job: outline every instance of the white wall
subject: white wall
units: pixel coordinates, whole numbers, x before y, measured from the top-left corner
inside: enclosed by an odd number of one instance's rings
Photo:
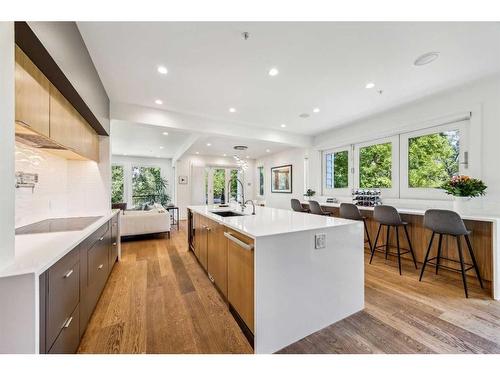
[[[264,196],[257,199],[265,200],[265,205],[270,207],[279,208],[290,209],[290,201],[293,197],[303,201],[304,190],[308,188],[304,184],[304,159],[310,157],[310,150],[302,148],[293,148],[281,152],[273,154],[257,160],[256,161],[254,170],[255,180],[258,185],[258,166],[264,166]],[[292,193],[271,193],[271,168],[288,164],[292,164]],[[255,186],[256,192],[258,192],[258,186]]]
[[[471,128],[469,136],[469,144],[474,144],[475,153],[469,155],[471,165],[470,170],[474,171],[473,177],[482,178],[488,186],[487,196],[484,202],[490,205],[500,205],[500,175],[498,171],[498,147],[500,136],[500,76],[496,75],[452,89],[368,118],[348,124],[343,127],[315,136],[314,148],[325,149],[396,133],[408,129],[417,128],[421,124],[458,113],[472,111]]]
[[[233,158],[229,157],[203,156],[195,155],[185,155],[176,162],[175,168],[176,200],[176,204],[179,208],[181,219],[186,219],[187,207],[192,204],[193,185],[196,184],[205,183],[202,181],[193,181],[192,174],[192,169],[195,167],[237,167]],[[242,181],[245,187],[245,199],[255,199],[255,191],[254,176],[255,164],[255,160],[248,160],[248,169],[244,174],[243,181]],[[188,176],[188,184],[179,184],[179,176]]]
[[[0,175],[3,181],[0,186],[0,267],[12,261],[14,257],[14,148],[14,49],[14,22],[0,22]]]
[[[173,203],[175,199],[174,173],[172,165],[172,159],[162,158],[133,157],[117,155],[112,155],[111,161],[112,165],[122,165],[124,168],[124,190],[125,200],[128,205],[127,208],[132,208],[132,188],[131,184],[132,180],[132,167],[136,166],[157,167],[161,168],[161,176],[168,181],[168,186],[167,191]]]

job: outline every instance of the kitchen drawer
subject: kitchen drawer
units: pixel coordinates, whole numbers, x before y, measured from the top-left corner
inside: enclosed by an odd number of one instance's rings
[[[64,257],[48,270],[47,291],[46,307],[47,311],[46,320],[46,347],[49,348],[57,337],[65,323],[79,302],[79,258],[78,247]]]
[[[77,351],[79,344],[80,340],[79,329],[79,305],[77,305],[73,312],[69,317],[56,340],[49,351],[49,354],[73,354]]]
[[[109,238],[103,235],[94,245],[91,249],[88,250],[88,277],[87,279],[88,285],[92,285],[96,283],[103,284],[106,282],[108,269],[108,264]]]
[[[96,242],[106,235],[107,231],[109,230],[110,222],[111,221],[109,221],[105,223],[98,229],[85,240],[80,247],[81,247],[82,250],[87,250],[91,248]]]

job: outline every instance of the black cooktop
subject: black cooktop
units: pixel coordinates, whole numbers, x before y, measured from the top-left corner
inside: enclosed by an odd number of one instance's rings
[[[103,216],[95,216],[93,217],[82,217],[60,218],[49,219],[45,220],[21,227],[17,228],[15,232],[16,235],[29,234],[34,234],[58,232],[73,231],[79,231],[84,229],[102,217]]]

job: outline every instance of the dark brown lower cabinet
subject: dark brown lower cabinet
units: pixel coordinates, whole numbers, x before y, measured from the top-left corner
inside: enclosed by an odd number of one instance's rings
[[[113,266],[118,257],[118,235],[119,231],[117,214],[40,276],[40,353],[57,354],[75,353],[97,303],[106,283]]]

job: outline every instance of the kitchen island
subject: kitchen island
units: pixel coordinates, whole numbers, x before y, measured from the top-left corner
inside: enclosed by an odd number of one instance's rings
[[[227,303],[229,309],[253,346],[255,353],[272,353],[304,337],[363,309],[364,305],[364,276],[363,231],[362,223],[338,218],[318,216],[286,210],[263,207],[256,207],[254,216],[250,206],[242,212],[240,207],[198,206],[188,206],[188,231],[189,246],[212,282]]]

